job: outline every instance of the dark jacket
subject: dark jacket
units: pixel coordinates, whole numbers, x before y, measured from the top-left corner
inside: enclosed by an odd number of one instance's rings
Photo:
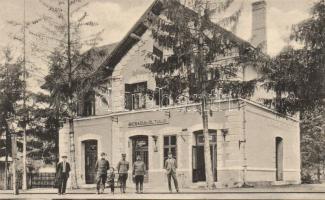
[[[133,168],[133,173],[131,174],[136,175],[145,175],[146,167],[144,162],[142,161],[136,161],[135,163],[134,161]]]
[[[98,175],[103,175],[107,174],[107,170],[108,170],[110,166],[109,167],[109,162],[105,159],[99,159],[96,163],[95,168],[97,172]]]
[[[57,178],[61,178],[63,174],[63,170],[64,166],[63,167],[63,162],[59,162],[57,165],[56,170],[56,176]],[[70,164],[66,161],[65,171],[65,175],[68,177],[69,175],[70,169],[71,171]]]
[[[168,159],[170,158],[168,158],[165,162],[165,168],[167,172],[167,174],[174,173],[176,173],[177,164],[175,159],[173,158]]]

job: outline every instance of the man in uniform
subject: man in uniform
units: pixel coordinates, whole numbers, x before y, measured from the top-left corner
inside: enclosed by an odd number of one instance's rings
[[[66,192],[66,184],[69,177],[70,168],[70,164],[67,161],[67,156],[63,155],[62,157],[62,161],[57,164],[56,171],[56,175],[58,186],[58,194],[60,195],[64,195]]]
[[[104,153],[101,153],[101,157],[96,163],[95,168],[97,172],[97,181],[96,179],[97,187],[97,194],[103,193],[104,191],[106,181],[107,177],[107,172],[109,168],[109,163],[107,159],[106,161],[106,153],[102,152]],[[100,190],[101,188],[101,192]]]
[[[173,153],[169,151],[168,153],[168,157],[165,162],[165,167],[168,180],[168,183],[169,191],[172,192],[171,182],[171,178],[173,178],[174,184],[177,192],[179,192],[178,183],[176,175],[176,170],[177,166],[176,159],[173,158],[172,154]]]
[[[119,161],[117,167],[118,172],[119,176],[120,187],[121,193],[125,193],[126,185],[126,181],[128,177],[129,163],[130,162],[126,161],[126,154],[124,153],[122,153],[122,160]]]

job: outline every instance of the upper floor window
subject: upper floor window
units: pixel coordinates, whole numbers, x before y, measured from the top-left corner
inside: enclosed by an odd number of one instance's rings
[[[125,108],[128,110],[133,110],[142,109],[146,107],[146,96],[147,86],[147,82],[141,82],[139,83],[129,84],[125,84]]]
[[[170,105],[170,93],[167,89],[163,88],[156,87],[154,91],[154,98],[156,106],[162,107]]]
[[[89,92],[91,93],[86,94],[82,97],[79,100],[77,104],[77,112],[78,116],[83,116],[83,117],[95,115],[95,94],[93,92]]]

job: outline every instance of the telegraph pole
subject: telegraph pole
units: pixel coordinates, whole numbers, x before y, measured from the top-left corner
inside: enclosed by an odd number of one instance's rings
[[[19,193],[18,187],[17,170],[17,142],[16,135],[15,133],[11,135],[12,151],[12,163],[13,179],[13,193],[14,195],[18,195]]]
[[[27,120],[26,111],[26,91],[27,87],[26,78],[26,0],[24,0],[23,22],[23,80],[24,84],[23,93],[23,112],[24,110],[23,117],[23,161],[22,159],[23,165],[23,173],[22,188],[23,190],[27,190],[27,176],[26,165],[27,157],[26,159],[27,153],[27,146],[26,129],[27,123],[26,125]]]
[[[202,93],[201,91],[201,99],[202,121],[203,125],[204,147],[204,156],[205,166],[206,182],[206,186],[209,190],[214,188],[214,177],[212,171],[212,164],[211,162],[210,143],[208,127],[208,115],[207,108],[206,79],[206,73],[205,66],[204,49],[203,47],[204,43],[203,39],[202,20],[202,10],[201,6],[203,6],[203,2],[202,0],[202,5],[199,5],[198,18],[199,16],[198,23],[198,29],[199,27],[198,35],[199,39],[198,50],[199,61],[198,72]]]
[[[73,188],[78,188],[76,166],[75,158],[74,129],[74,120],[72,108],[73,101],[72,96],[70,93],[69,97],[70,115],[68,120],[69,122],[69,129],[70,149],[70,155],[72,171],[71,174],[71,184]],[[67,38],[67,49],[68,47],[67,53],[68,65],[69,75],[68,73],[69,79],[69,88],[71,94],[72,92],[72,70],[71,49],[71,33],[70,28],[71,30],[70,13],[71,13],[70,6],[71,3],[70,0],[67,0],[67,33],[68,31]]]

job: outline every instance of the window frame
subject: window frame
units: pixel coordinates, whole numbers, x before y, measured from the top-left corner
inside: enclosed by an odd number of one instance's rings
[[[146,104],[146,96],[144,93],[147,89],[148,88],[147,83],[148,85],[147,81],[143,81],[141,82],[134,83],[128,84],[124,84],[124,100],[125,102],[124,109],[129,110],[138,110],[145,109],[147,105]]]
[[[168,154],[168,151],[171,151],[172,148],[175,148],[175,155],[172,156],[175,158],[177,164],[177,156],[178,158],[177,153],[178,153],[177,150],[177,135],[175,134],[172,135],[164,135],[163,138],[163,162],[165,165],[165,162],[168,157],[168,155],[166,155],[166,158],[165,155],[165,149],[168,149],[167,154]],[[171,144],[172,139],[170,138],[175,137],[175,144]],[[165,142],[165,138],[168,137],[168,143],[166,146]]]

